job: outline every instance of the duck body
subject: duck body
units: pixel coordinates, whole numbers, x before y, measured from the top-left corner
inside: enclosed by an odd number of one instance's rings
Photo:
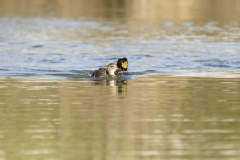
[[[115,78],[119,75],[124,74],[122,73],[127,72],[128,68],[128,63],[127,58],[121,58],[123,59],[118,59],[117,64],[113,63],[111,63],[106,67],[108,68],[99,68],[99,69],[94,71],[94,72],[89,75],[93,77],[106,78]]]
[[[104,78],[104,77],[108,78],[106,77],[112,77],[112,78],[116,77],[116,73],[115,73],[117,69],[117,65],[113,63],[111,63],[106,67],[108,68],[99,68],[99,69],[94,71],[91,76],[96,77]]]
[[[99,69],[94,71],[94,72],[90,74],[90,76],[95,77],[108,77],[108,73],[109,74],[107,69],[105,68],[99,68]]]

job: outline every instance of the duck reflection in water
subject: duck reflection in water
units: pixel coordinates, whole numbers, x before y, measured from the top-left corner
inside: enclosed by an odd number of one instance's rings
[[[126,93],[127,89],[127,80],[121,80],[113,79],[109,79],[107,80],[94,80],[94,85],[98,85],[107,86],[108,89],[110,89],[110,92],[114,94],[117,93],[124,93],[122,94]]]

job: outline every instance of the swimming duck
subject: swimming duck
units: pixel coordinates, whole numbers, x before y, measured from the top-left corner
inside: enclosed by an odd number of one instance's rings
[[[118,59],[117,64],[113,63],[111,63],[106,67],[108,68],[99,68],[99,69],[94,71],[90,76],[97,77],[110,77],[114,78],[118,75],[124,74],[123,73],[128,71],[128,62],[127,58],[121,58],[123,59]]]

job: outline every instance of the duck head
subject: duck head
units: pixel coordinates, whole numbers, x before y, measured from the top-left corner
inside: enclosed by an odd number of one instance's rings
[[[123,71],[128,71],[128,62],[127,58],[121,58],[123,59],[118,59],[117,63],[117,67],[121,69]]]

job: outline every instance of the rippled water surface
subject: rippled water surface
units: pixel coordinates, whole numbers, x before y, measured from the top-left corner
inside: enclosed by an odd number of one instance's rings
[[[46,160],[150,160],[240,160],[240,154],[240,24],[240,0],[196,0],[192,1],[184,0],[173,1],[147,0],[75,0],[67,1],[57,0],[53,1],[37,0],[12,0],[10,1],[0,1],[0,160],[33,160],[37,159]],[[95,79],[88,76],[90,72],[116,61],[123,57],[127,57],[129,64],[129,72],[117,79]]]
[[[71,77],[76,77],[82,79],[87,78],[87,73],[100,67],[105,66],[109,63],[116,62],[119,57],[127,57],[129,60],[129,65],[130,75],[141,75],[157,73],[162,74],[180,74],[222,77],[239,76],[240,67],[240,29],[233,24],[222,27],[218,27],[216,23],[210,22],[202,26],[195,26],[193,23],[187,22],[177,26],[170,22],[161,24],[145,23],[139,26],[135,23],[129,22],[124,23],[116,22],[76,20],[72,20],[40,18],[2,18],[0,21],[1,28],[0,33],[1,37],[0,46],[1,61],[0,66],[1,71],[0,76],[28,76],[50,78],[58,78],[65,79]]]

